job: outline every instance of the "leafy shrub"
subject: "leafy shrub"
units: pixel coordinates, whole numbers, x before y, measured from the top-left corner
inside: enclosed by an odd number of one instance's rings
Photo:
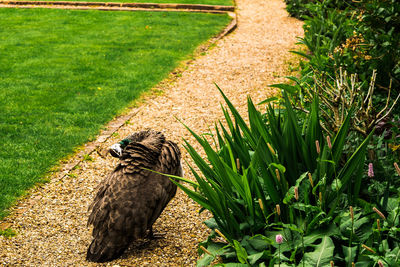
[[[393,79],[395,87],[399,88],[400,84],[400,2],[396,0],[368,0],[360,7],[361,12],[359,24],[356,31],[365,38],[366,52],[370,58],[366,67],[370,73],[375,69],[380,70],[381,74],[377,79],[377,83],[385,87],[389,86],[389,80]]]
[[[308,16],[312,16],[317,8],[321,9],[320,6],[322,6],[325,8],[344,9],[355,4],[354,1],[344,0],[285,0],[286,4],[286,8],[290,15],[297,18],[302,19],[306,18]]]
[[[386,135],[390,135],[393,131],[395,127],[400,126],[400,121],[396,120],[389,122],[392,116],[393,110],[399,102],[400,98],[400,91],[394,100],[391,99],[392,93],[391,86],[385,100],[386,105],[381,108],[374,105],[376,97],[375,90],[375,84],[376,72],[374,72],[369,83],[368,90],[362,90],[367,81],[359,81],[357,74],[349,74],[341,68],[335,79],[317,71],[309,72],[307,76],[299,78],[292,76],[286,77],[295,83],[293,85],[287,84],[274,84],[270,86],[279,88],[287,92],[292,95],[296,109],[309,113],[315,95],[321,100],[318,108],[321,115],[321,125],[328,134],[336,134],[350,110],[354,110],[351,120],[350,131],[356,132],[364,137],[368,136],[375,128],[378,128],[377,134],[383,134],[384,130]],[[311,78],[312,82],[308,82]]]
[[[314,4],[301,1],[303,8],[310,11],[308,16],[301,15],[305,19],[304,26],[304,37],[300,38],[300,43],[305,45],[308,50],[307,52],[297,51],[297,53],[304,56],[307,60],[302,66],[302,74],[304,75],[312,69],[334,76],[340,66],[350,73],[357,73],[362,81],[371,77],[374,70],[378,70],[377,82],[378,88],[384,92],[393,81],[393,89],[398,91],[400,87],[400,2],[395,0],[365,0],[360,2],[356,1],[343,10],[338,9],[328,1]],[[297,1],[287,1],[293,4]],[[363,89],[367,90],[367,83]],[[287,9],[291,8],[289,3]]]
[[[306,64],[303,73],[308,71],[310,67],[333,74],[337,65],[340,64],[339,59],[334,57],[337,55],[334,51],[339,46],[347,39],[352,36],[356,22],[348,17],[347,13],[333,10],[330,12],[325,12],[328,10],[322,9],[317,9],[313,16],[306,19],[303,26],[304,32],[304,37],[299,38],[299,44],[305,45],[308,50],[308,54],[307,54],[300,51],[294,52],[303,56],[308,60],[308,64]]]
[[[283,107],[274,109],[270,104],[265,114],[261,114],[255,107],[250,98],[248,100],[249,126],[225,96],[224,97],[229,109],[224,109],[226,124],[220,123],[210,141],[188,129],[202,146],[207,156],[205,161],[187,141],[185,147],[191,156],[198,169],[190,166],[196,182],[183,179],[189,186],[176,184],[190,197],[212,213],[213,218],[205,222],[207,226],[214,230],[207,240],[201,244],[201,253],[207,253],[197,264],[202,266],[209,264],[219,254],[225,263],[234,262],[249,265],[272,266],[277,263],[307,266],[325,266],[332,261],[340,267],[355,261],[359,266],[371,266],[379,261],[385,264],[400,264],[399,237],[400,191],[391,184],[384,194],[376,194],[376,199],[364,194],[362,188],[367,188],[373,184],[364,171],[366,150],[372,133],[350,152],[345,148],[352,112],[347,115],[337,134],[331,138],[324,135],[319,118],[318,97],[314,98],[310,112],[303,120],[299,119],[285,93]],[[274,239],[281,234],[281,242],[277,243]],[[399,181],[399,177],[392,175],[393,180]],[[216,149],[209,143],[215,143]]]

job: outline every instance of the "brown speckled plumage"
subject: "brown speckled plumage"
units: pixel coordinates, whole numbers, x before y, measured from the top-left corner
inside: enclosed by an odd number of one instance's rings
[[[152,234],[152,226],[170,200],[175,196],[177,187],[166,177],[144,169],[150,169],[162,173],[182,176],[182,171],[180,161],[180,151],[176,144],[166,140],[162,133],[149,130],[135,133],[127,138],[131,141],[123,150],[119,163],[112,173],[101,182],[94,200],[88,209],[92,211],[87,224],[93,224],[93,240],[87,251],[87,260],[97,262],[109,261],[120,256],[133,240],[146,236],[147,229]]]

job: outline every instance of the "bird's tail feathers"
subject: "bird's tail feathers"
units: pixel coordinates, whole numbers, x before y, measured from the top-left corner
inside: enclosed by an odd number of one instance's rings
[[[107,244],[103,244],[105,240],[102,240],[94,239],[90,245],[87,251],[86,259],[87,261],[96,262],[105,262],[110,261],[117,258],[121,256],[126,248],[127,247],[115,246],[111,246]]]

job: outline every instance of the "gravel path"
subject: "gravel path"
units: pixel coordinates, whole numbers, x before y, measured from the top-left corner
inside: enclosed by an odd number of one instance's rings
[[[143,97],[134,117],[105,143],[104,147],[116,142],[134,131],[149,128],[164,131],[167,137],[181,144],[184,137],[194,143],[187,131],[177,122],[174,116],[178,117],[198,133],[205,132],[209,126],[222,117],[219,104],[222,100],[215,87],[214,82],[218,84],[242,113],[246,111],[245,103],[248,94],[257,102],[270,96],[275,93],[267,88],[268,84],[280,82],[287,69],[286,62],[290,56],[287,51],[293,47],[297,36],[302,35],[301,22],[288,17],[282,0],[238,0],[238,27],[236,31],[219,41],[217,46],[188,65],[178,78],[163,83],[153,93]],[[96,266],[85,261],[86,249],[91,239],[91,229],[86,227],[87,215],[87,208],[93,197],[97,183],[115,166],[116,161],[108,156],[104,158],[97,153],[92,153],[91,159],[85,161],[66,177],[61,180],[55,179],[41,187],[33,190],[31,195],[15,207],[12,215],[5,219],[2,225],[7,225],[18,232],[18,236],[8,239],[0,236],[0,266]],[[112,266],[193,266],[197,258],[197,244],[206,238],[208,231],[201,223],[207,214],[198,215],[199,206],[185,196],[181,191],[176,195],[154,226],[155,232],[164,234],[164,238],[154,241],[142,241],[135,244],[119,259],[107,265]],[[187,154],[183,152],[183,157],[187,159]],[[157,93],[161,88],[164,93]],[[185,172],[190,175],[186,167]]]

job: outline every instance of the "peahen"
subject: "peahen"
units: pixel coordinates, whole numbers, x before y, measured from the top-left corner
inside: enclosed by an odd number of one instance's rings
[[[87,261],[104,262],[118,258],[134,239],[153,236],[152,226],[169,202],[176,194],[177,186],[167,177],[148,170],[149,169],[161,173],[182,176],[181,155],[178,146],[173,142],[166,140],[161,132],[149,130],[135,133],[110,148],[110,152],[114,157],[118,157],[120,161],[116,167],[99,185],[97,194],[89,208],[90,214],[87,225],[93,225],[93,239],[87,251]]]

